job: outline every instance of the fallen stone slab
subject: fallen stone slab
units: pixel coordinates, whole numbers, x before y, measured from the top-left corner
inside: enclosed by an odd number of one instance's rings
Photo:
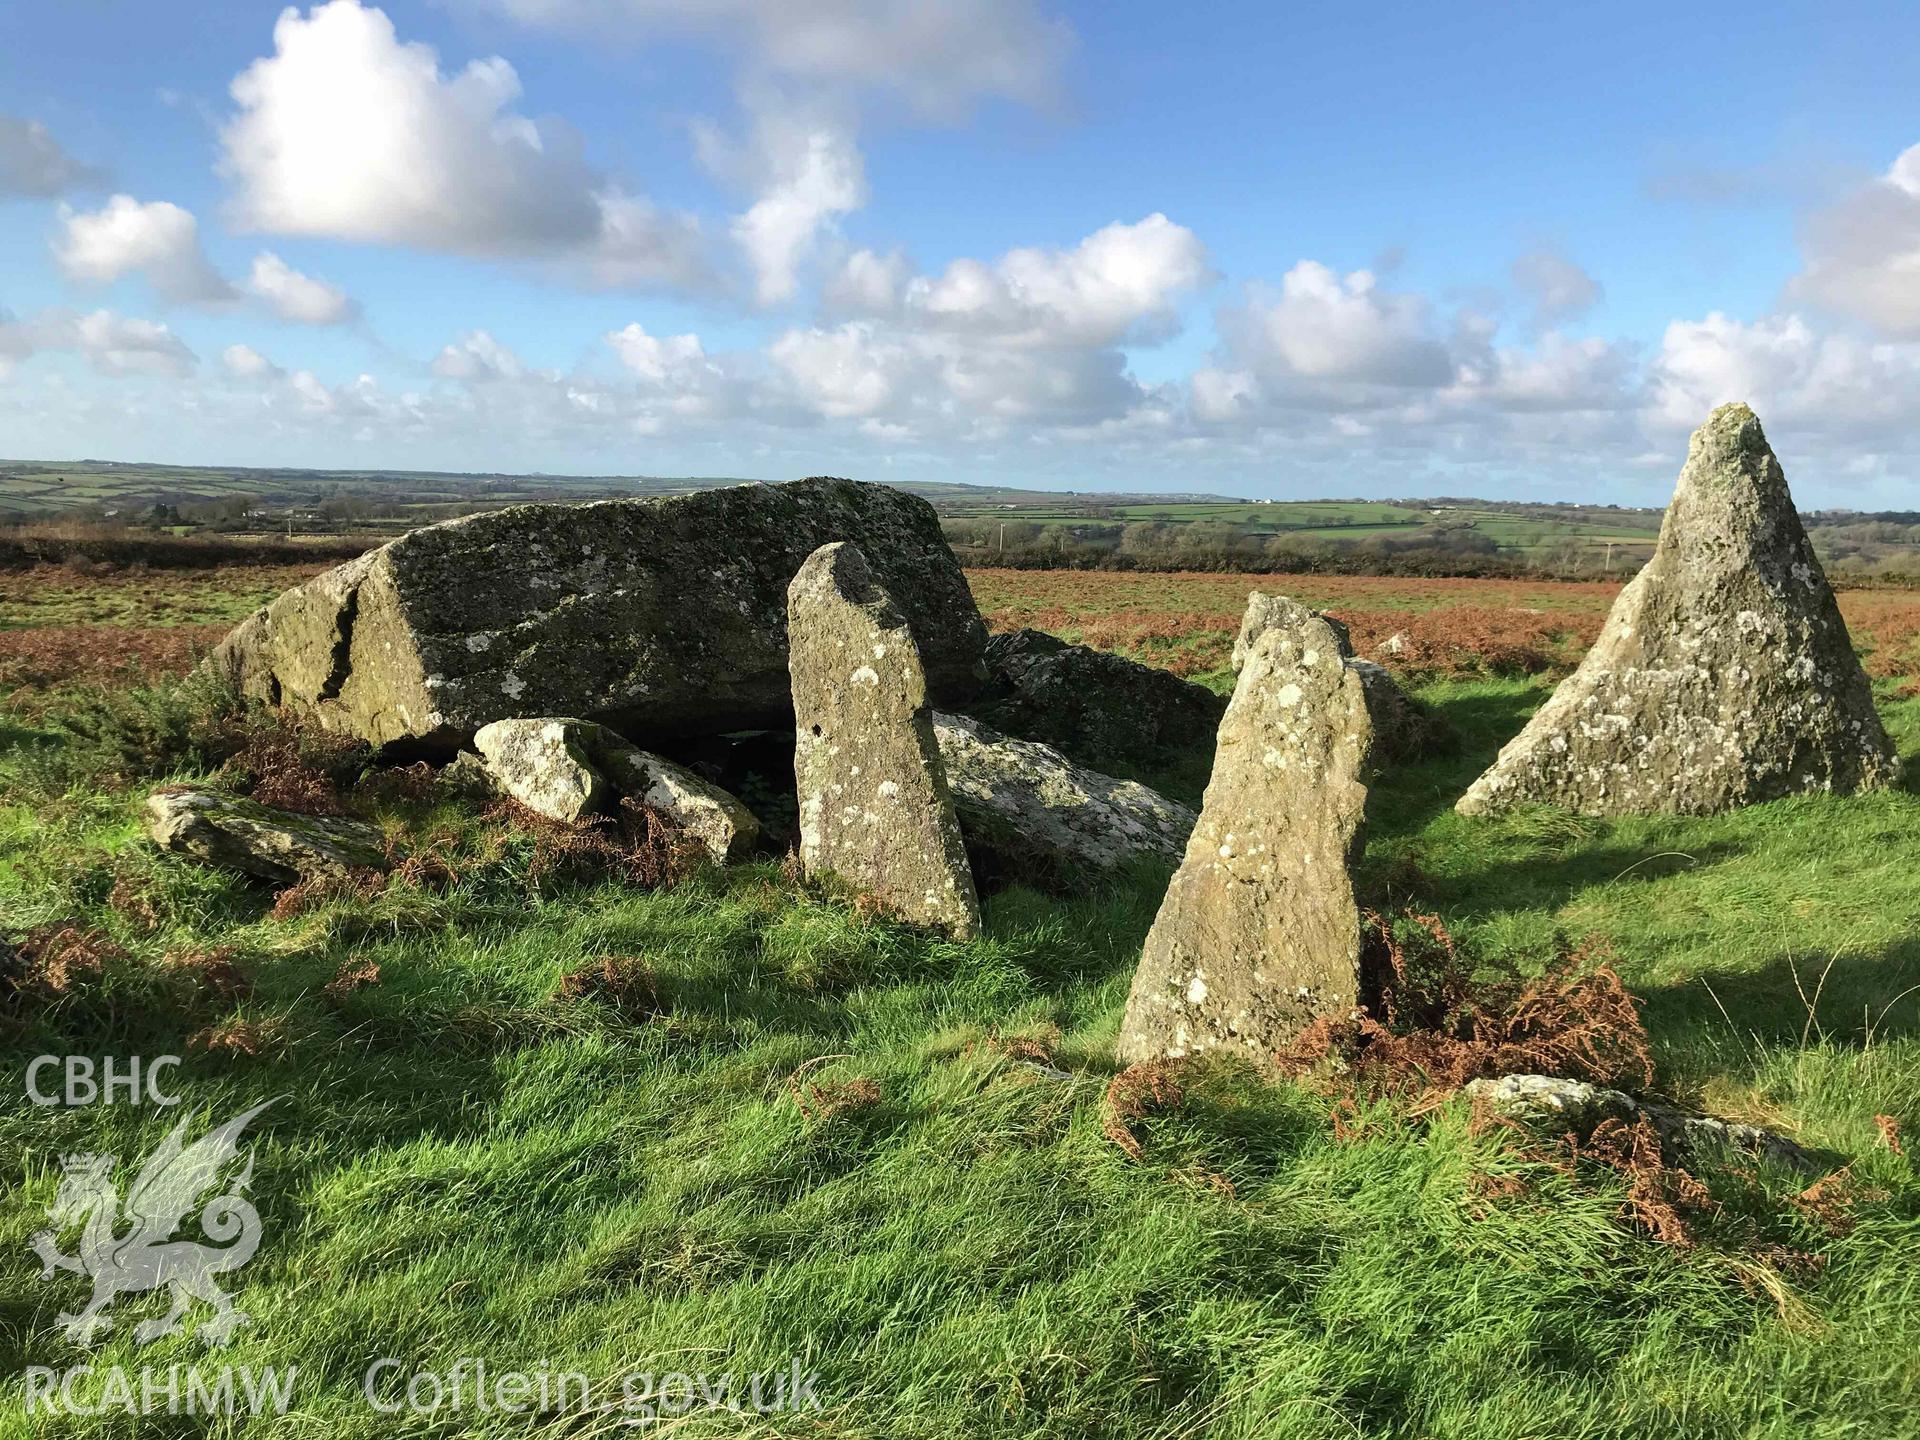
[[[1032,884],[1065,889],[1113,875],[1143,860],[1177,865],[1196,819],[1195,813],[1143,785],[1080,767],[1048,745],[1005,736],[968,717],[936,712],[933,726],[964,839],[970,852],[988,859],[998,873]]]
[[[279,884],[320,876],[337,876],[364,869],[386,870],[390,866],[382,834],[373,824],[344,817],[308,815],[272,808],[244,798],[204,789],[170,789],[153,792],[146,801],[146,832],[161,848],[208,863],[236,869]]]
[[[493,787],[548,818],[569,822],[612,811],[623,798],[653,808],[702,844],[717,863],[727,864],[745,857],[760,837],[760,823],[740,800],[678,764],[640,749],[604,726],[570,717],[540,717],[492,722],[475,734],[480,766]]]
[[[1339,632],[1321,617],[1309,615],[1293,623],[1270,623],[1247,646],[1235,691],[1222,722],[1202,811],[1146,941],[1120,1034],[1117,1054],[1124,1063],[1183,1056],[1217,1048],[1265,1060],[1320,1014],[1349,1012],[1359,1002],[1361,926],[1350,869],[1361,849],[1373,731],[1363,679],[1343,655]]]
[[[1029,628],[990,637],[986,645],[989,697],[969,707],[969,713],[1004,734],[1047,744],[1079,763],[1100,769],[1149,767],[1165,760],[1170,752],[1210,742],[1226,703],[1211,690],[1164,671]]]
[[[819,477],[785,484],[749,484],[656,499],[517,506],[418,529],[280,596],[229,634],[208,662],[246,695],[313,714],[322,724],[380,745],[407,744],[448,753],[492,720],[565,714],[610,724],[624,733],[664,738],[791,725],[786,620],[787,583],[808,555],[830,540],[859,540],[916,633],[933,693],[965,700],[984,682],[985,627],[929,503],[882,485]]]
[[[1826,1168],[1794,1141],[1761,1127],[1690,1114],[1665,1105],[1636,1098],[1624,1092],[1579,1081],[1528,1073],[1470,1081],[1462,1093],[1497,1114],[1545,1135],[1576,1134],[1583,1140],[1610,1118],[1630,1125],[1645,1117],[1659,1137],[1664,1158],[1670,1163],[1695,1167],[1724,1157],[1731,1152],[1801,1170]]]
[[[1461,814],[1492,814],[1522,803],[1543,803],[1590,815],[1656,812],[1708,814],[1796,792],[1850,793],[1892,784],[1900,766],[1829,585],[1794,507],[1783,472],[1753,412],[1743,404],[1717,408],[1694,435],[1652,559],[1618,596],[1599,638],[1580,664],[1456,804]]]
[[[898,918],[961,938],[976,936],[981,926],[977,895],[935,734],[919,651],[909,621],[856,546],[836,542],[814,552],[793,578],[789,593],[791,685],[796,724],[795,771],[799,802],[801,863],[808,876],[831,876],[876,900]]]

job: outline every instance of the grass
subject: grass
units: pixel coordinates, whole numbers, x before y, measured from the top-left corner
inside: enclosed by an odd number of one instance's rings
[[[1460,754],[1387,775],[1375,791],[1364,886],[1439,913],[1467,946],[1538,968],[1559,934],[1602,937],[1641,998],[1664,1092],[1779,1127],[1851,1166],[1866,1195],[1841,1235],[1776,1204],[1763,1221],[1729,1211],[1693,1251],[1657,1245],[1622,1222],[1619,1181],[1555,1166],[1451,1103],[1424,1117],[1381,1103],[1335,1121],[1327,1095],[1221,1067],[1202,1071],[1180,1107],[1144,1121],[1139,1163],[1104,1135],[1101,1099],[1128,982],[1164,876],[1065,901],[1014,888],[989,898],[984,939],[952,945],[888,927],[809,893],[768,862],[653,893],[618,883],[531,886],[527,845],[445,799],[370,801],[381,824],[442,843],[459,877],[273,918],[264,890],[148,851],[136,834],[138,788],[70,781],[38,720],[0,732],[0,908],[16,926],[77,919],[124,949],[94,986],[14,1015],[2,1036],[12,1074],[38,1053],[187,1055],[176,1088],[215,1121],[277,1095],[250,1150],[266,1243],[231,1288],[255,1320],[220,1362],[300,1367],[295,1414],[204,1432],[296,1436],[595,1434],[589,1423],[462,1411],[404,1427],[367,1409],[359,1379],[378,1355],[439,1372],[473,1354],[502,1369],[550,1365],[614,1383],[627,1372],[817,1369],[817,1413],[682,1421],[687,1434],[886,1436],[1852,1437],[1903,1434],[1920,1401],[1920,1189],[1907,1158],[1878,1144],[1877,1114],[1920,1125],[1920,941],[1920,799],[1911,793],[1780,802],[1713,819],[1589,821],[1540,810],[1491,823],[1454,817],[1450,802],[1548,691],[1540,678],[1463,675],[1422,688],[1463,736]],[[153,1302],[123,1300],[122,1322],[90,1358],[61,1340],[53,1317],[82,1298],[77,1277],[39,1284],[25,1242],[45,1221],[63,1151],[148,1152],[178,1112],[10,1106],[0,1120],[0,1367],[206,1363],[191,1339],[135,1348],[125,1331]],[[198,1434],[198,1422],[38,1420],[35,1435]],[[1788,1275],[1744,1241],[1746,1224],[1825,1261],[1818,1275]],[[1886,683],[1885,712],[1910,762],[1920,750],[1920,707]],[[562,983],[603,956],[638,957],[629,990]],[[181,957],[220,946],[251,989],[228,995]],[[797,1105],[794,1074],[841,1103]],[[351,966],[378,967],[371,983],[328,987]],[[1776,1200],[1801,1182],[1762,1177]]]

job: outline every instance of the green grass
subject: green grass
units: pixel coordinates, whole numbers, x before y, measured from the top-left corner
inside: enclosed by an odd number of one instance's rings
[[[377,1355],[440,1370],[462,1355],[615,1377],[630,1371],[817,1369],[822,1412],[801,1417],[704,1417],[686,1433],[878,1436],[1858,1437],[1907,1435],[1920,1398],[1920,1190],[1907,1161],[1873,1145],[1877,1112],[1920,1122],[1914,984],[1920,981],[1920,800],[1912,794],[1782,802],[1708,820],[1585,821],[1539,811],[1496,823],[1455,818],[1449,804],[1546,691],[1518,681],[1429,690],[1463,735],[1461,755],[1390,775],[1377,787],[1365,881],[1374,890],[1422,871],[1415,896],[1481,952],[1541,961],[1558,933],[1605,936],[1644,1007],[1667,1091],[1788,1128],[1883,1192],[1839,1238],[1774,1207],[1767,1234],[1827,1257],[1817,1281],[1785,1283],[1738,1245],[1732,1218],[1693,1253],[1655,1245],[1620,1224],[1618,1186],[1531,1160],[1500,1132],[1474,1135],[1457,1103],[1419,1121],[1382,1106],[1338,1141],[1323,1096],[1222,1068],[1203,1074],[1183,1107],[1148,1124],[1145,1163],[1130,1162],[1102,1133],[1100,1100],[1127,985],[1163,876],[1068,902],[1014,890],[989,899],[985,939],[954,946],[860,920],[761,864],[655,895],[614,884],[530,894],[519,849],[477,859],[446,893],[404,887],[276,922],[256,887],[149,853],[138,839],[133,795],[53,786],[32,736],[12,730],[0,827],[0,905],[16,925],[74,916],[109,929],[133,955],[100,990],[24,1016],[6,1045],[11,1075],[36,1053],[182,1054],[187,1035],[236,1008],[164,977],[157,957],[192,945],[231,944],[256,987],[237,1013],[284,1023],[285,1048],[257,1058],[190,1056],[178,1084],[202,1115],[222,1119],[274,1095],[251,1151],[266,1243],[232,1288],[255,1320],[221,1361],[300,1366],[299,1414],[245,1432],[287,1436],[527,1434],[530,1422],[470,1411],[405,1430],[366,1409],[358,1380]],[[82,1298],[78,1279],[39,1284],[25,1241],[44,1224],[62,1151],[146,1152],[176,1116],[125,1107],[32,1111],[15,1100],[0,1118],[0,1371],[80,1362],[53,1319]],[[553,996],[561,976],[607,953],[648,957],[659,979],[660,1014]],[[876,1081],[878,1102],[809,1121],[790,1098],[788,1076],[812,1061],[811,1079]],[[125,1332],[153,1303],[129,1299],[94,1364],[163,1365],[201,1357],[190,1339],[135,1349]],[[196,1421],[65,1420],[29,1432],[0,1415],[6,1434],[200,1434]],[[1058,1027],[1054,1079],[983,1042]],[[137,934],[106,899],[117,878],[149,893],[164,919],[158,934]],[[487,839],[456,813],[397,806],[387,824],[454,828],[475,858]],[[377,963],[381,982],[333,1002],[321,990],[349,958]],[[1888,703],[1907,755],[1920,748],[1920,702]],[[1527,1193],[1494,1204],[1477,1198],[1475,1176],[1521,1176]],[[601,1433],[554,1419],[541,1434]]]

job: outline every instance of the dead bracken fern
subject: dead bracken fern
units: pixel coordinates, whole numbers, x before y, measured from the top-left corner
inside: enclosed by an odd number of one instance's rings
[[[513,800],[502,799],[481,818],[510,824],[533,838],[533,852],[528,864],[528,881],[537,889],[549,884],[594,880],[611,875],[643,889],[667,889],[697,872],[707,855],[704,847],[664,813],[625,797],[614,814],[570,823],[551,819]]]
[[[630,1021],[641,1022],[667,1013],[669,1006],[660,980],[649,961],[643,957],[607,955],[565,975],[556,990],[555,997],[562,999],[592,999],[608,1005]]]
[[[787,1089],[803,1119],[811,1124],[823,1122],[840,1114],[867,1109],[879,1104],[883,1097],[879,1084],[870,1078],[858,1076],[843,1080],[809,1081],[804,1078],[810,1070],[829,1061],[848,1057],[834,1055],[817,1057],[803,1064],[788,1077]]]
[[[1144,1159],[1144,1146],[1134,1126],[1150,1114],[1175,1108],[1183,1102],[1184,1092],[1179,1077],[1182,1062],[1174,1060],[1150,1060],[1136,1063],[1119,1072],[1108,1085],[1103,1106],[1103,1132],[1131,1159],[1138,1161]]]
[[[1317,1020],[1275,1057],[1282,1071],[1297,1078],[1332,1070],[1337,1087],[1366,1098],[1399,1097],[1419,1100],[1453,1093],[1472,1079],[1515,1073],[1541,1073],[1606,1084],[1651,1082],[1653,1068],[1648,1040],[1634,1001],[1596,944],[1564,948],[1538,977],[1525,977],[1512,964],[1478,969],[1468,963],[1437,916],[1408,911],[1390,920],[1371,910],[1364,916],[1367,1007]]]
[[[31,928],[9,945],[0,941],[0,1003],[16,1006],[54,1001],[99,978],[108,963],[127,959],[127,953],[102,931],[65,921]]]

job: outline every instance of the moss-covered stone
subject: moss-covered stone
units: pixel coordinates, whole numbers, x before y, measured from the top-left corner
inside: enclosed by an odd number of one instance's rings
[[[970,593],[927,502],[884,486],[820,478],[775,485],[746,485],[659,499],[525,505],[425,527],[282,595],[231,633],[212,659],[247,695],[314,713],[322,723],[383,745],[408,741],[451,750],[492,720],[560,714],[601,721],[642,739],[787,725],[791,716],[787,666],[787,583],[810,553],[832,540],[857,540],[914,628],[933,694],[962,700],[982,683],[985,631]]]
[[[272,808],[251,800],[210,790],[170,789],[153,792],[145,802],[147,833],[161,848],[284,884],[314,876],[347,874],[356,870],[389,868],[381,831],[366,822],[342,817],[308,815]]]

